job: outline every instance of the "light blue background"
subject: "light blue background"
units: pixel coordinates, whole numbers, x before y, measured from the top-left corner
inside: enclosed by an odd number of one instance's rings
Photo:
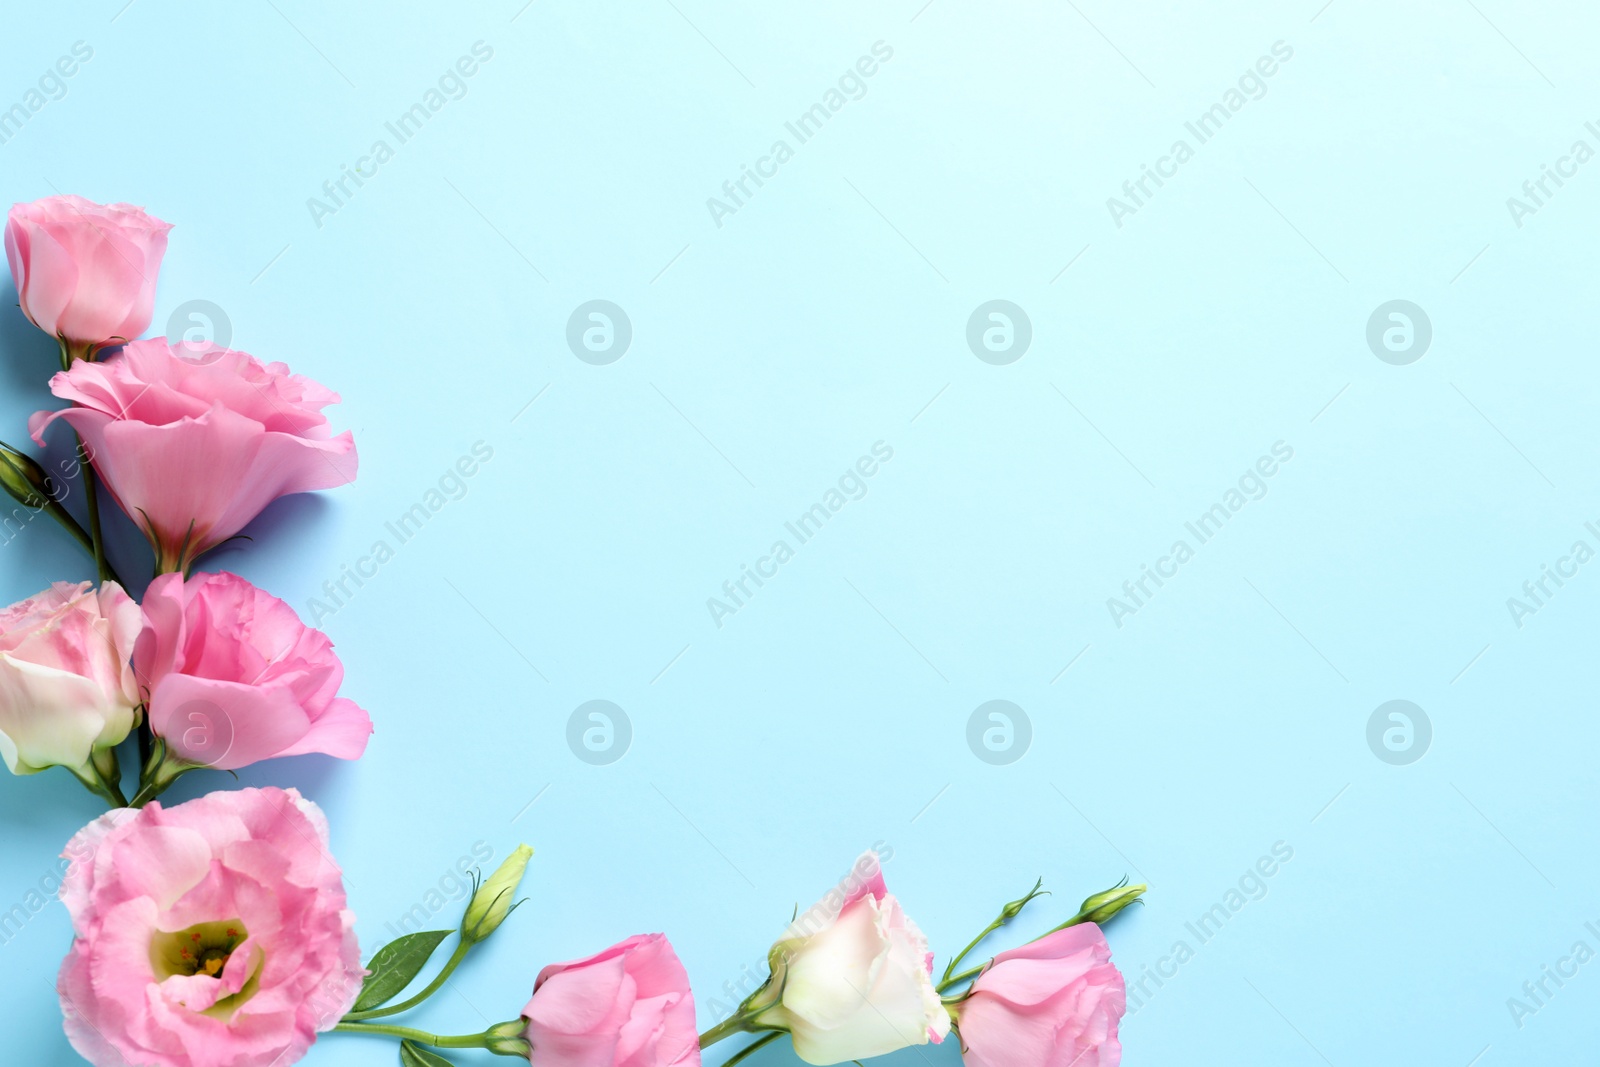
[[[174,224],[152,333],[190,299],[224,308],[235,345],[338,388],[362,461],[353,487],[278,504],[250,530],[256,541],[211,557],[301,608],[480,440],[494,458],[325,625],[378,732],[360,763],[304,758],[249,769],[244,782],[295,784],[327,809],[367,952],[472,849],[535,845],[526,906],[416,1021],[449,1033],[516,1015],[539,968],[650,929],[671,934],[711,1024],[710,1000],[874,841],[893,847],[886,876],[944,955],[1041,874],[1055,891],[1030,924],[1040,930],[1125,873],[1150,883],[1149,905],[1109,929],[1116,959],[1135,980],[1183,939],[1197,952],[1124,1025],[1127,1064],[1557,1064],[1592,1055],[1600,963],[1589,963],[1519,1029],[1505,1003],[1598,924],[1593,647],[1600,564],[1591,564],[1518,629],[1505,603],[1600,519],[1593,314],[1600,162],[1590,162],[1519,229],[1505,203],[1600,119],[1593,58],[1600,21],[1577,3],[977,3],[735,5],[698,0],[462,3],[426,11],[260,0],[233,5],[98,1],[13,8],[0,44],[3,106],[81,39],[95,55],[0,151],[6,199],[65,192],[142,204]],[[51,984],[70,926],[55,902],[0,948],[9,1056],[21,1063],[72,1064]],[[97,802],[57,772],[0,785],[0,908],[22,900]],[[705,604],[880,439],[895,456],[738,614],[714,626]],[[1295,457],[1121,629],[1105,605],[1278,440]],[[715,225],[705,203],[881,39],[894,58],[736,214]],[[1120,229],[1105,206],[1279,40],[1294,57]],[[312,198],[481,39],[494,57],[334,215],[314,224]],[[56,356],[50,342],[11,312],[0,317],[3,437],[20,443]],[[41,521],[0,550],[5,600],[90,571],[75,547]],[[632,719],[632,749],[609,767],[581,763],[564,741],[568,714],[589,699],[615,700]],[[1035,737],[1020,762],[991,767],[966,747],[967,716],[997,697],[1026,709]],[[1025,308],[1035,337],[1020,362],[989,366],[966,347],[967,316],[995,297]],[[572,309],[600,297],[625,308],[635,336],[619,363],[582,363],[563,339]],[[1367,748],[1367,717],[1390,698],[1424,707],[1435,735],[1419,763],[1388,766]],[[1421,361],[1392,367],[1366,347],[1367,317],[1391,298],[1424,307],[1435,334]],[[1294,856],[1204,947],[1186,929],[1280,840]],[[394,1046],[340,1035],[319,1042],[307,1064],[390,1064]],[[148,573],[130,526],[119,524],[124,568]],[[893,1061],[956,1064],[954,1042]],[[184,781],[173,799],[231,783],[217,775]]]

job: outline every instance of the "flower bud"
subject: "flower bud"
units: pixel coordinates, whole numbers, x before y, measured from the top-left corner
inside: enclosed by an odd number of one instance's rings
[[[1126,907],[1138,900],[1148,887],[1144,884],[1128,885],[1125,878],[1122,883],[1106,891],[1090,896],[1083,902],[1077,915],[1069,925],[1086,922],[1091,922],[1098,925],[1103,924]]]
[[[22,505],[32,508],[43,508],[53,500],[47,474],[32,458],[0,442],[0,486]]]
[[[1001,925],[1008,923],[1017,917],[1021,912],[1036,896],[1049,895],[1042,890],[1042,878],[1037,880],[1035,885],[1024,897],[1006,904],[1003,908],[997,921]]]
[[[66,488],[57,484],[32,458],[0,442],[0,488],[25,507],[48,513],[91,554],[95,554],[95,547],[89,536],[61,503],[67,492]]]
[[[151,323],[157,275],[167,244],[170,225],[129,204],[102,205],[74,195],[58,195],[11,206],[5,228],[5,245],[17,291],[17,303],[26,317],[78,359],[109,341],[138,337]]]
[[[478,887],[466,911],[461,928],[461,939],[471,943],[480,942],[492,934],[515,907],[515,894],[533,850],[524,844],[518,846],[493,874]]]

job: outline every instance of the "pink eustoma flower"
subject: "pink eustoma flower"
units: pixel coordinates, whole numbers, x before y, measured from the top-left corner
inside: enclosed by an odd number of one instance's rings
[[[70,862],[61,890],[76,935],[57,980],[67,1036],[80,1054],[99,1067],[283,1067],[301,1058],[320,1032],[331,1030],[357,997],[364,973],[340,870],[328,853],[329,833],[322,811],[291,789],[247,789],[213,793],[170,808],[117,809],[78,833],[63,854]]]
[[[234,574],[222,572],[185,579],[175,573],[158,577],[149,585],[142,605],[145,623],[134,649],[135,674],[147,694],[147,718],[153,733],[165,741],[170,755],[188,764],[231,770],[269,758],[317,752],[352,760],[362,755],[373,728],[368,714],[351,700],[336,696],[344,671],[327,635],[303,624],[293,608]]]
[[[701,1064],[693,1000],[685,969],[664,934],[637,935],[587,958],[545,967],[539,974],[532,997],[523,1011],[533,1067],[669,1067]]]
[[[339,401],[339,395],[277,363],[265,364],[246,353],[207,345],[171,345],[163,337],[131,343],[103,362],[79,361],[50,380],[53,394],[76,405],[65,410],[35,412],[28,428],[41,445],[45,428],[57,418],[65,419],[80,435],[96,470],[123,510],[144,530],[158,556],[158,573],[187,568],[197,556],[236,534],[272,501],[283,495],[335,487],[355,480],[358,455],[350,432],[333,436],[321,408]]]
[[[66,342],[78,356],[91,346],[138,337],[150,324],[157,276],[171,226],[134,206],[123,204],[100,205],[74,195],[60,195],[11,206],[5,234],[6,252],[21,308],[29,320],[48,334]]]
[[[1117,1067],[1122,1057],[1117,1028],[1125,1009],[1124,977],[1110,961],[1110,949],[1098,925],[1087,923],[1061,929],[1029,944],[997,955],[972,985],[972,994],[960,1005],[958,1026],[967,1067],[1016,1067],[1019,1063],[1046,1067]]]

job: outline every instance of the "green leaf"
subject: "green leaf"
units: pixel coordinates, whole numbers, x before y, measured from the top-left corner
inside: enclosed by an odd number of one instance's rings
[[[369,1010],[385,1004],[408,986],[425,965],[441,941],[450,935],[451,931],[425,931],[403,936],[380,949],[368,963],[369,973],[352,1010],[357,1012]]]
[[[403,1040],[400,1045],[400,1058],[402,1067],[454,1067],[451,1061],[408,1040]]]

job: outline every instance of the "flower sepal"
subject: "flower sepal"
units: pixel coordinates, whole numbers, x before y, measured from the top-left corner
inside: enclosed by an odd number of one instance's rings
[[[485,1033],[485,1047],[494,1054],[529,1059],[532,1051],[531,1043],[527,1040],[526,1035],[528,1025],[526,1019],[519,1018],[491,1026]]]

